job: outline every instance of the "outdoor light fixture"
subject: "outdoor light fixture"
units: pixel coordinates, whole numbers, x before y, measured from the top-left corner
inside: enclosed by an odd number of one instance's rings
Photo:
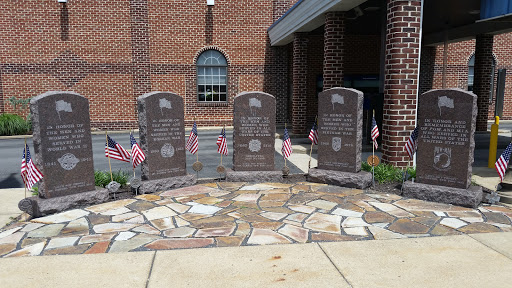
[[[216,0],[207,0],[207,6],[214,6],[215,5],[214,2]]]
[[[67,0],[56,0],[60,3],[67,3]]]

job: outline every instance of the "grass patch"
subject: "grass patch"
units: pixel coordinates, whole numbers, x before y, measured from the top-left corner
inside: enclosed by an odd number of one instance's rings
[[[375,167],[375,180],[380,183],[402,182],[403,176],[404,171],[400,168],[395,167],[389,164],[381,163]],[[416,172],[415,168],[411,168],[406,169],[409,176],[408,179],[412,178],[416,178]],[[364,161],[361,167],[363,171],[372,172],[372,167]]]
[[[110,173],[107,171],[103,171],[97,170],[94,172],[95,182],[95,186],[103,187],[103,188],[107,186],[111,181]],[[114,181],[118,182],[122,187],[126,185],[128,181],[130,174],[129,172],[118,170],[120,171],[112,172],[112,176],[113,180]]]
[[[26,120],[20,116],[13,114],[5,113],[0,115],[0,136],[23,135],[28,133],[31,129],[31,122]]]

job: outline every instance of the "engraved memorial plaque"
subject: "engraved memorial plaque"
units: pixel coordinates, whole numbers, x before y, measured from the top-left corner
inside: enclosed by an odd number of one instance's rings
[[[186,175],[185,135],[184,128],[184,107],[182,97],[172,93],[166,92],[151,92],[139,97],[138,102],[139,131],[141,148],[146,155],[146,159],[141,163],[143,180],[153,180]]]
[[[333,88],[319,93],[318,106],[319,139],[318,154],[318,168],[322,169],[356,173],[360,171],[361,166],[363,107],[363,93],[355,89],[339,88]]]
[[[474,136],[477,111],[476,94],[458,89],[446,89],[444,90],[432,90],[419,96],[418,119],[419,131],[417,157],[417,182],[421,183],[466,189],[470,186],[474,147]]]
[[[233,170],[238,171],[274,171],[274,155],[275,151],[274,147],[275,139],[275,124],[276,104],[274,96],[261,92],[243,92],[236,96],[234,100],[234,126],[233,143],[234,147],[233,158]]]
[[[90,129],[89,104],[88,99],[73,92],[47,92],[32,99],[30,107],[33,126],[33,135],[36,164],[44,175],[39,185],[39,194],[44,198],[50,198],[94,190],[94,169],[92,155],[92,143]]]

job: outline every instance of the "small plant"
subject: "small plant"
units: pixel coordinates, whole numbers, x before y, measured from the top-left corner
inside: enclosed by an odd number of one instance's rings
[[[32,190],[32,195],[35,196],[39,195],[38,194],[38,188],[39,187],[36,186],[32,187],[31,192]]]
[[[0,115],[0,136],[4,136],[19,135],[27,134],[31,129],[31,123],[18,115],[5,113]]]
[[[26,109],[28,106],[32,98],[18,99],[18,98],[14,96],[9,98],[8,99],[8,100],[14,108],[16,111],[18,108],[18,106],[21,106],[21,109]]]
[[[95,180],[95,186],[103,187],[103,188],[107,186],[111,181],[110,173],[107,171],[103,171],[97,170],[94,172]],[[119,170],[120,171],[114,172],[112,174],[112,180],[118,182],[122,186],[126,186],[130,174],[128,172]]]
[[[381,163],[375,167],[375,180],[380,183],[402,182],[403,176],[403,169],[395,167],[389,164],[383,164]],[[416,169],[411,167],[406,170],[409,175],[409,179],[416,177]],[[363,171],[372,172],[372,167],[364,161],[361,167]]]

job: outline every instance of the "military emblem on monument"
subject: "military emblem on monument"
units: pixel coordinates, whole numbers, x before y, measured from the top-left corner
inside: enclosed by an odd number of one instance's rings
[[[159,99],[159,105],[161,112],[161,113],[163,116],[163,112],[162,108],[171,109],[172,109],[172,106],[170,101],[164,98],[160,98],[162,99]]]
[[[203,164],[199,161],[197,161],[193,163],[192,167],[195,172],[198,172],[202,170],[203,168]]]
[[[335,109],[334,106],[335,102],[336,103],[343,105],[344,103],[344,97],[338,94],[332,94],[331,97],[331,103],[333,107],[333,111]]]
[[[259,152],[261,148],[261,144],[260,140],[256,139],[252,139],[249,143],[249,150],[252,152]]]
[[[441,171],[445,171],[450,170],[451,160],[451,148],[447,148],[439,147],[435,146],[437,147],[434,147],[434,157],[433,162],[434,162],[433,166],[436,170]]]
[[[137,177],[133,176],[135,177],[130,178],[129,183],[130,181],[130,186],[135,189],[140,187],[141,183],[141,179]]]
[[[175,152],[175,149],[171,144],[167,143],[163,145],[160,151],[162,156],[162,157],[166,158],[170,158],[174,156]]]
[[[77,163],[79,163],[80,162],[78,158],[76,158],[76,156],[70,153],[67,153],[58,159],[58,161],[62,168],[68,171],[71,170],[76,167]]]
[[[445,96],[442,96],[438,97],[438,103],[439,113],[441,117],[442,115],[442,107],[445,107],[453,109],[454,107],[454,100]]]
[[[59,117],[59,120],[61,120],[61,115],[60,113],[61,111],[66,112],[72,112],[72,110],[71,103],[66,102],[63,100],[59,100],[55,102],[56,104],[56,110]]]
[[[333,137],[332,140],[332,149],[336,152],[340,151],[341,147],[341,138],[339,137]]]

